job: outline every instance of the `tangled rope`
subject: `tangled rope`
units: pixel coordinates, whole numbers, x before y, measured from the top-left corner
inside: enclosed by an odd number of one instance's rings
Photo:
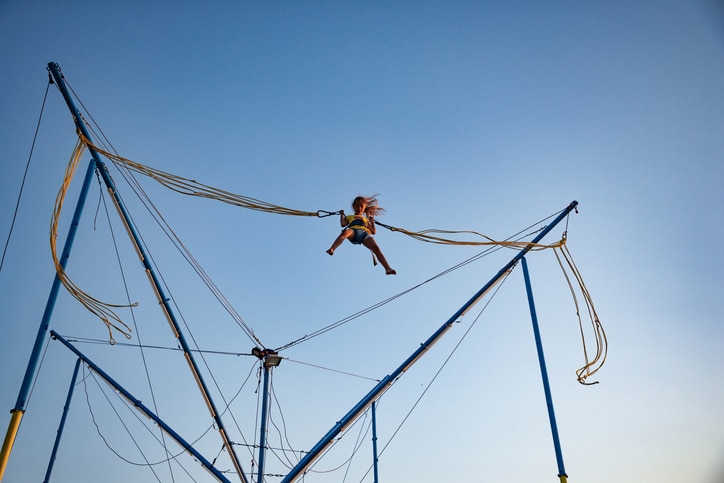
[[[120,319],[113,309],[135,306],[137,304],[126,305],[112,304],[101,301],[91,296],[82,290],[69,278],[58,257],[57,250],[58,223],[67,192],[78,166],[81,157],[87,146],[80,139],[74,149],[65,173],[62,185],[56,198],[53,214],[51,218],[50,235],[51,252],[57,274],[61,283],[68,291],[75,298],[92,313],[102,320],[108,329],[110,343],[114,345],[113,328],[123,334],[127,339],[131,338],[132,329]]]
[[[574,303],[579,324],[585,362],[583,366],[575,371],[579,383],[586,385],[597,384],[597,382],[588,382],[588,377],[599,371],[606,361],[608,347],[606,335],[594,306],[593,301],[580,273],[572,258],[567,246],[563,245],[554,251],[558,262],[563,272],[569,287]],[[584,300],[595,338],[595,354],[591,360],[589,356],[579,305],[574,288],[561,257],[565,262],[579,286]]]

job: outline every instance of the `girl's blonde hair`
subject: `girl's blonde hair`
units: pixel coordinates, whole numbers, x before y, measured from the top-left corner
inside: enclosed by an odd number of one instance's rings
[[[352,203],[353,208],[357,200],[362,200],[366,202],[366,206],[365,213],[368,217],[374,217],[381,214],[385,212],[384,208],[379,206],[377,198],[378,194],[370,196],[364,196],[360,195],[355,198]]]

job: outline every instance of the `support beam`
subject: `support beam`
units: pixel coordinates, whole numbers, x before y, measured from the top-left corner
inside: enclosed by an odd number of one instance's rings
[[[555,415],[553,403],[541,338],[531,285],[526,258],[522,257],[522,265],[533,328],[539,362],[544,389],[546,402],[554,445],[555,454],[558,468],[558,476],[561,483],[567,483],[567,475],[565,471],[561,447]]]
[[[49,483],[51,475],[62,435],[65,425],[77,378],[80,366],[81,360],[82,359],[78,358],[74,367],[74,370],[65,404],[54,444],[46,473],[44,483]]]
[[[116,390],[119,394],[125,398],[136,408],[142,413],[153,421],[168,435],[195,458],[219,481],[223,483],[230,483],[230,481],[190,444],[177,433],[160,418],[103,370],[71,344],[56,332],[51,330],[50,333],[53,338],[59,341],[69,349],[91,369]]]

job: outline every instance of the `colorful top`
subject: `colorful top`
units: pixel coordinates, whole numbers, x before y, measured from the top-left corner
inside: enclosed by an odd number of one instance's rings
[[[347,224],[347,228],[358,230],[363,230],[370,234],[369,223],[368,218],[364,215],[346,215]]]

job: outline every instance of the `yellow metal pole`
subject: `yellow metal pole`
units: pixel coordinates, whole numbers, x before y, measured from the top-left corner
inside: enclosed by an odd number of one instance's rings
[[[16,437],[24,412],[20,410],[11,410],[12,415],[0,454],[0,482],[2,480],[12,448],[14,444]]]
[[[560,481],[560,483],[567,483],[567,476],[565,475],[559,475]]]

